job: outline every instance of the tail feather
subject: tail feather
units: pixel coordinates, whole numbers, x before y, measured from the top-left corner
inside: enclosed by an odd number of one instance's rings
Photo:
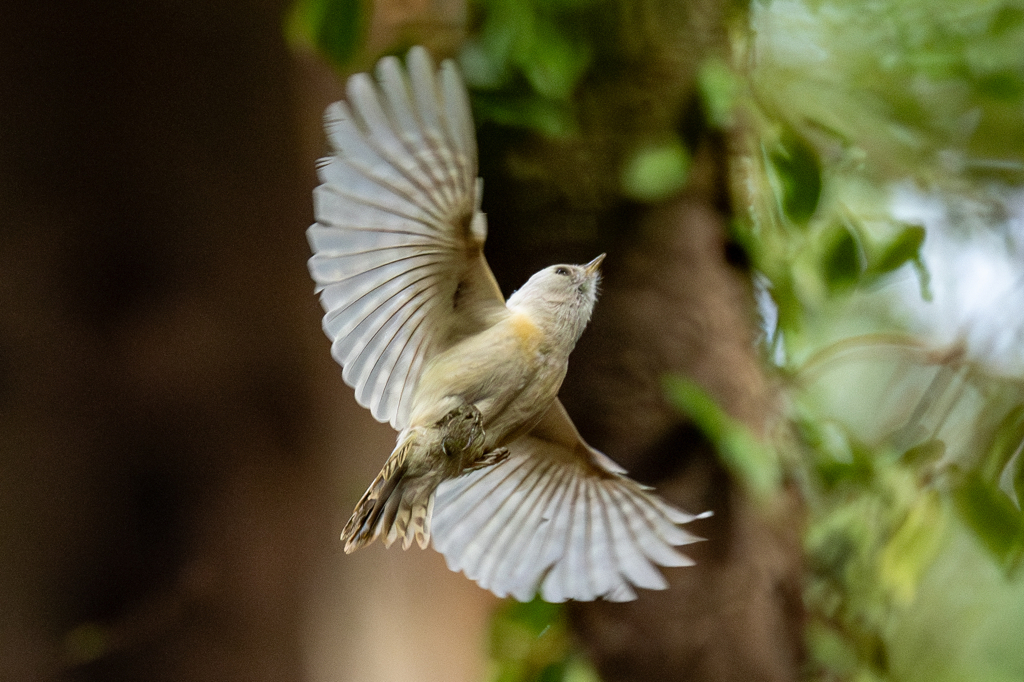
[[[370,544],[380,536],[387,548],[400,538],[404,549],[408,549],[414,540],[421,548],[426,548],[430,540],[430,523],[434,501],[434,495],[438,481],[428,477],[409,476],[405,460],[411,444],[399,445],[391,455],[378,475],[357,504],[341,535],[346,554]]]
[[[344,551],[350,553],[372,542],[381,532],[381,522],[386,516],[387,503],[392,499],[394,490],[397,486],[397,481],[393,479],[383,479],[379,476],[364,494],[355,508],[353,513],[342,532],[341,539],[345,542]]]
[[[421,479],[403,489],[401,506],[396,520],[397,536],[403,539],[403,549],[408,549],[414,540],[422,548],[427,548],[430,538],[430,520],[436,488],[436,481],[429,482]]]
[[[400,444],[389,457],[382,469],[358,502],[349,520],[342,531],[341,538],[345,543],[344,550],[348,554],[374,541],[382,531],[383,527],[390,524],[394,517],[389,508],[394,497],[396,489],[400,487],[405,473],[405,460],[408,448]]]

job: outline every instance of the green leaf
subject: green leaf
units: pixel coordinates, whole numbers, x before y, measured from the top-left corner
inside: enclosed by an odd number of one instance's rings
[[[529,83],[537,93],[546,98],[556,100],[568,100],[573,94],[581,78],[589,66],[592,56],[592,50],[588,44],[574,38],[568,33],[563,32],[550,18],[540,15],[537,19],[535,28],[536,32],[531,49],[524,53],[520,65]]]
[[[995,431],[986,453],[979,473],[986,481],[993,481],[999,476],[1024,440],[1024,405],[1015,405],[1001,420]]]
[[[916,225],[905,225],[899,232],[894,240],[888,243],[873,259],[869,266],[874,274],[883,274],[891,272],[908,262],[917,261],[920,257],[920,250],[924,242],[926,234],[924,227]]]
[[[566,663],[562,682],[601,682],[600,678],[597,673],[589,662],[579,657],[569,657]]]
[[[770,152],[768,156],[781,186],[780,204],[784,212],[791,222],[798,226],[806,226],[817,209],[822,187],[820,159],[815,149],[792,130],[788,130],[781,138]]]
[[[907,464],[919,468],[935,464],[945,455],[947,450],[946,443],[940,439],[934,438],[925,441],[909,449],[903,454],[902,461]]]
[[[996,430],[982,466],[981,475],[987,480],[995,480],[997,476],[999,487],[1019,510],[1021,506],[1021,495],[1024,490],[1024,405],[1018,405],[1007,413]]]
[[[561,11],[570,11],[577,12],[590,9],[600,4],[603,0],[542,0],[546,5]]]
[[[1008,570],[1014,569],[1018,563],[1024,550],[1024,515],[1014,507],[1002,492],[982,479],[976,472],[967,473],[962,483],[955,492],[954,498],[957,509],[967,525],[975,534],[987,550]]]
[[[896,599],[905,604],[912,602],[923,574],[940,548],[945,518],[937,492],[930,492],[919,497],[907,516],[883,551],[880,560],[880,578]]]
[[[567,646],[566,630],[563,606],[556,604],[550,604],[538,598],[526,603],[510,601],[497,611],[492,619],[491,636],[491,656],[499,661],[526,662],[530,667],[538,671],[551,663],[559,661],[564,656]]]
[[[839,632],[817,621],[810,621],[806,629],[806,642],[815,660],[826,663],[832,671],[843,673],[847,676],[857,670],[858,664],[857,652],[850,641]]]
[[[644,145],[634,150],[624,165],[621,176],[622,194],[637,201],[652,202],[663,200],[677,193],[686,184],[690,162],[689,154],[680,140],[674,137],[663,141]]]
[[[491,622],[491,653],[493,672],[489,678],[490,682],[599,682],[599,678],[588,661],[571,648],[564,604],[549,604],[538,598],[526,603],[507,601],[495,612]]]
[[[1004,6],[999,9],[992,18],[991,24],[989,29],[992,36],[1001,36],[1024,27],[1024,9],[1008,6]]]
[[[713,58],[704,61],[700,66],[697,83],[707,117],[715,126],[722,128],[732,125],[733,111],[741,85],[739,78],[723,59]]]
[[[482,42],[478,40],[471,39],[464,44],[458,56],[459,66],[465,81],[470,90],[496,90],[506,85],[510,79],[511,71],[507,62],[499,59],[487,50]]]
[[[479,42],[481,48],[489,57],[494,69],[498,72],[505,72],[522,62],[532,49],[535,38],[536,13],[532,3],[518,0],[492,0],[488,2]]]
[[[478,124],[488,121],[508,127],[530,129],[552,138],[564,138],[577,132],[578,128],[573,109],[570,104],[545,99],[534,95],[518,96],[477,91],[473,95],[474,116]]]
[[[928,302],[932,302],[933,297],[930,285],[931,280],[930,273],[922,258],[918,257],[911,261],[917,275],[919,283],[921,300]]]
[[[822,261],[822,275],[830,291],[838,292],[847,290],[857,284],[863,271],[861,248],[854,234],[845,225],[837,225],[826,231],[825,244],[825,249]]]
[[[848,483],[863,485],[869,484],[875,474],[875,462],[871,452],[850,435],[845,427],[837,422],[813,416],[806,416],[797,420],[795,424],[802,439],[807,445],[813,448],[817,473],[826,488]]]
[[[307,45],[322,53],[335,65],[342,66],[348,63],[358,51],[362,43],[364,27],[365,6],[363,0],[299,0],[292,6],[285,28],[286,37],[290,43]]]
[[[979,93],[998,101],[1012,103],[1016,103],[1024,93],[1024,78],[1016,71],[1007,70],[985,75],[975,82]]]
[[[1024,489],[1024,442],[1023,440],[1006,464],[999,478],[999,487],[1020,511],[1021,508],[1021,494]]]
[[[677,376],[666,376],[664,382],[666,393],[673,404],[692,419],[701,430],[715,445],[721,459],[728,469],[754,493],[763,498],[775,493],[781,481],[781,470],[775,453],[755,438],[746,427],[726,414],[716,402],[696,383],[686,378]]]
[[[565,666],[563,661],[559,661],[548,665],[542,669],[537,677],[537,682],[561,682],[563,678]]]

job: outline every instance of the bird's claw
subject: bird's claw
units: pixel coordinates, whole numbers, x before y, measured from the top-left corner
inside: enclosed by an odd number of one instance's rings
[[[474,471],[498,464],[504,461],[509,456],[509,451],[507,447],[500,447],[490,452],[486,453],[464,469],[464,472]]]
[[[435,427],[439,429],[443,435],[441,441],[441,450],[450,458],[461,457],[466,450],[472,448],[475,443],[482,442],[484,435],[482,424],[482,416],[479,410],[472,404],[462,404],[449,412],[436,423]]]

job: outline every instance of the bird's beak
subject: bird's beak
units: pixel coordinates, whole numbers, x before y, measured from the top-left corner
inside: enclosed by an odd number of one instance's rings
[[[584,270],[588,276],[592,276],[599,272],[600,266],[607,255],[603,253],[584,266]]]

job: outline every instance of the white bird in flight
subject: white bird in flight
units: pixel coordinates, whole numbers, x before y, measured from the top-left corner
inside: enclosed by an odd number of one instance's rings
[[[537,273],[505,302],[482,252],[488,226],[481,210],[474,125],[464,84],[451,60],[436,70],[424,47],[411,49],[405,69],[394,56],[378,62],[375,81],[365,72],[349,78],[346,99],[326,109],[326,132],[335,152],[318,163],[319,186],[314,192],[316,222],[307,233],[314,254],[308,264],[326,313],[322,324],[358,402],[400,432],[396,448],[356,508],[342,535],[347,553],[380,537],[388,545],[401,537],[403,546],[434,544],[452,571],[460,571],[496,595],[526,601],[539,593],[545,601],[636,599],[635,587],[664,590],[668,583],[655,566],[687,566],[694,562],[674,548],[700,539],[678,526],[697,518],[674,508],[625,475],[624,469],[582,439],[557,397],[569,355],[590,318],[596,297],[602,255],[587,265],[554,265]]]

